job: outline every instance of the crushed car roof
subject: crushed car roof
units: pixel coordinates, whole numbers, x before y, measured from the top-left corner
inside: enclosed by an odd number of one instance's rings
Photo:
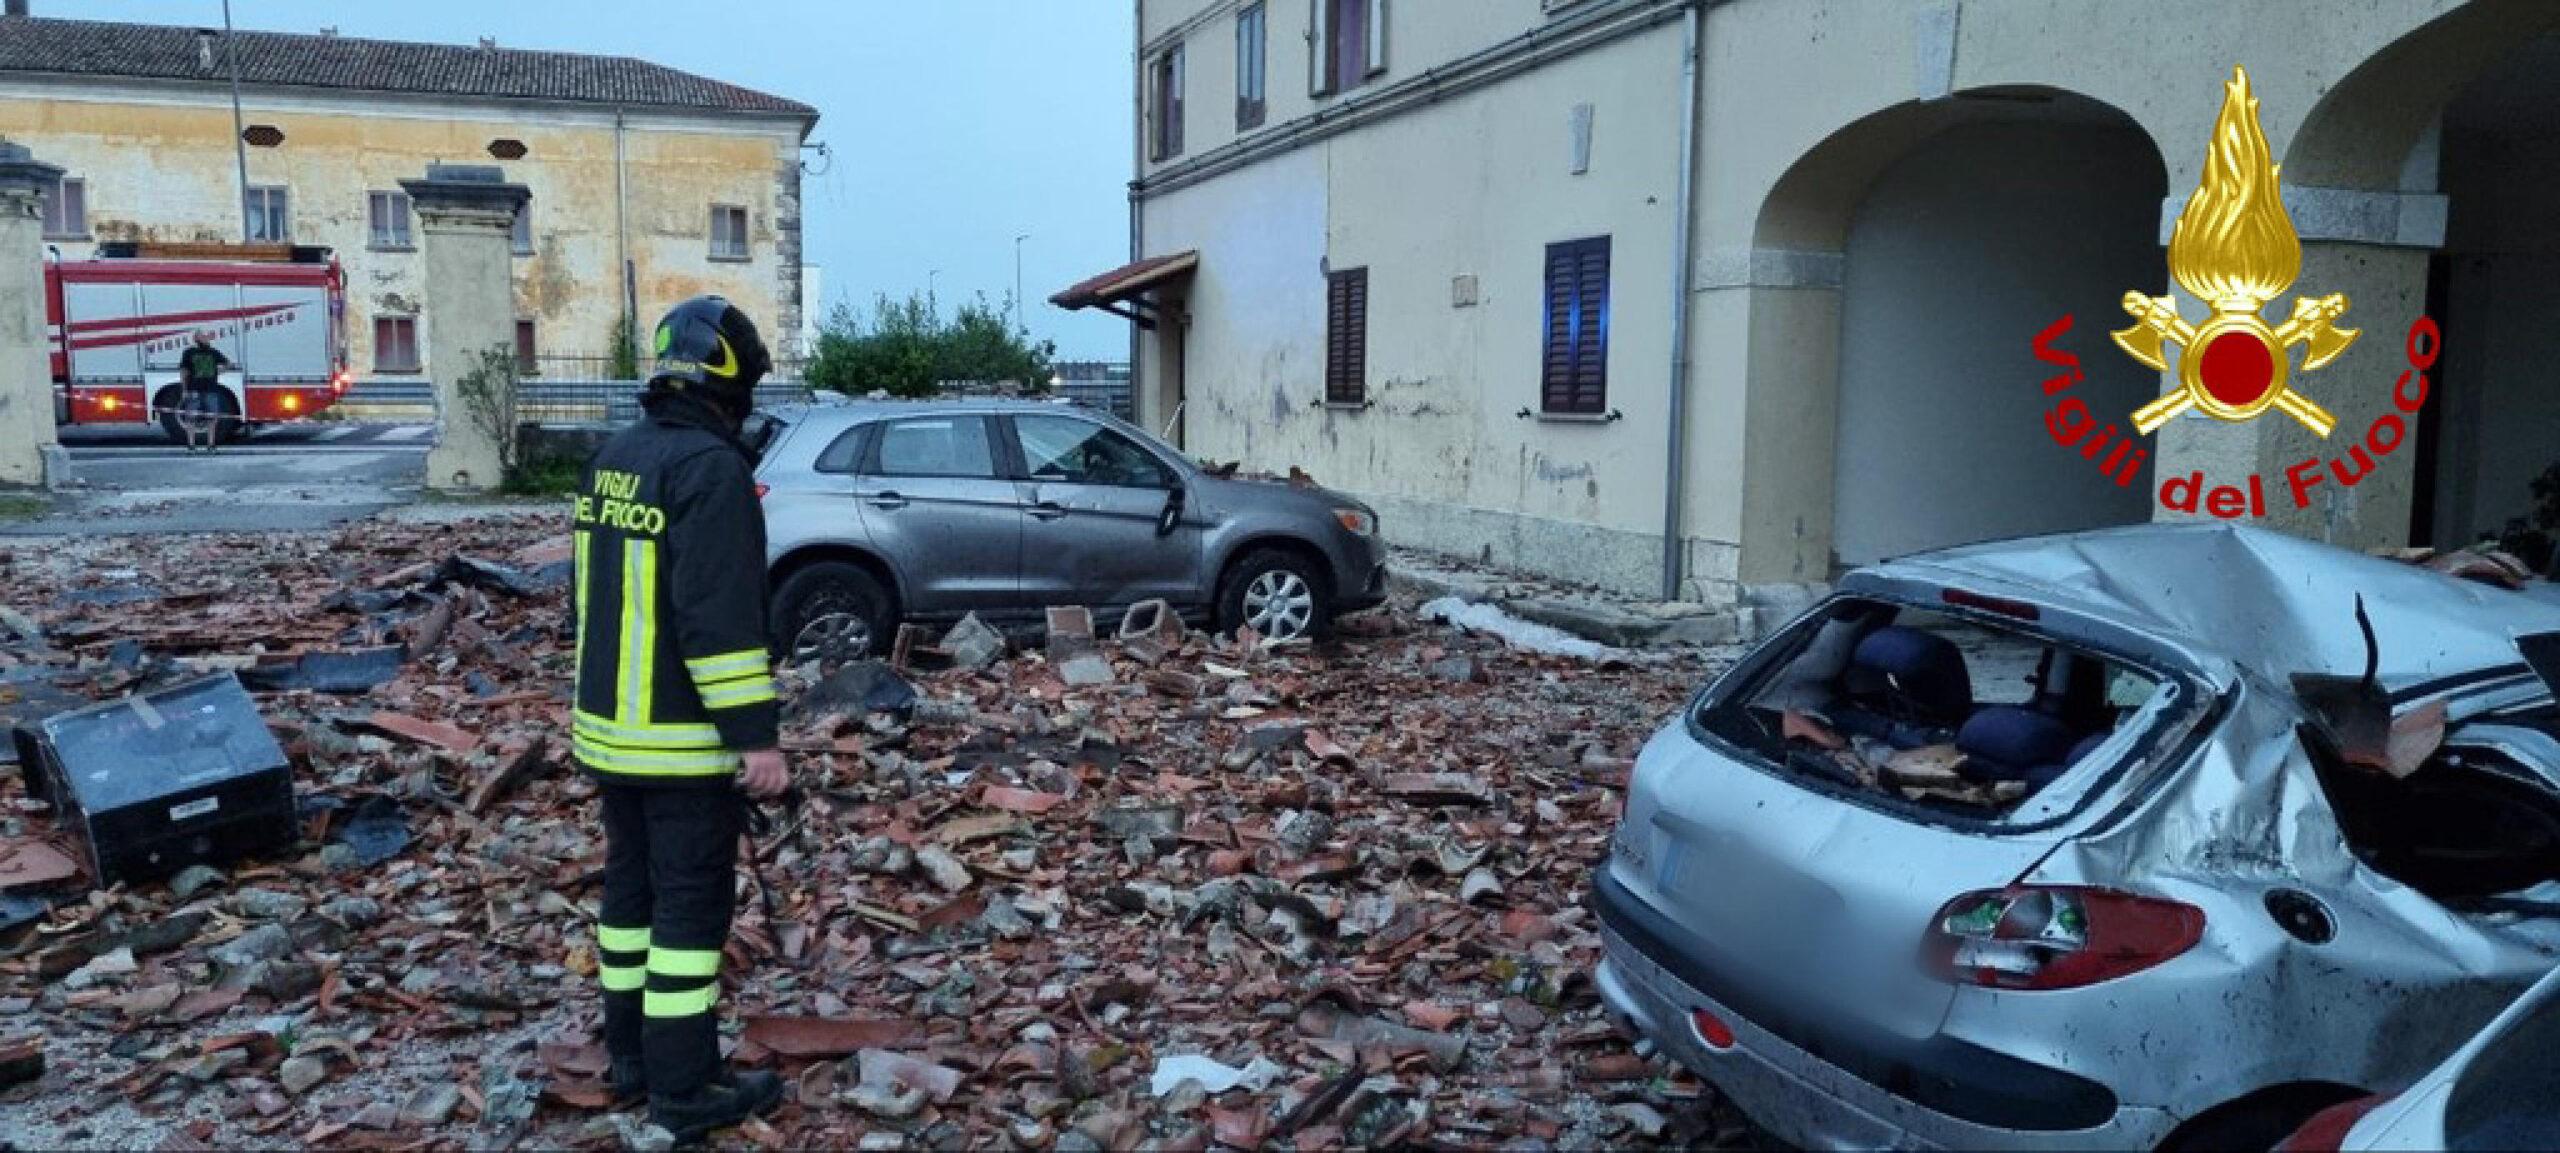
[[[2366,660],[2365,644],[2353,618],[2356,596],[2363,594],[2379,648],[2378,681],[2402,692],[2495,669],[2525,670],[2515,637],[2560,630],[2560,604],[2262,528],[2219,524],[2163,524],[2029,538],[1965,546],[1886,562],[1877,568],[1881,575],[1984,578],[2036,591],[2042,600],[2173,637],[2189,648],[2216,653],[2280,686],[2295,672],[2361,676]]]

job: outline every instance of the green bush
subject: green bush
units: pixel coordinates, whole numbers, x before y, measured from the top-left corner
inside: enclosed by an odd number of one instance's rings
[[[878,390],[900,397],[930,396],[945,382],[1005,382],[1034,393],[1048,388],[1055,351],[1052,341],[1032,341],[1027,331],[1012,328],[1005,322],[1010,300],[999,306],[982,295],[963,305],[946,321],[932,297],[912,293],[901,302],[878,296],[867,321],[847,306],[838,306],[824,323],[805,376],[811,386],[860,396]]]

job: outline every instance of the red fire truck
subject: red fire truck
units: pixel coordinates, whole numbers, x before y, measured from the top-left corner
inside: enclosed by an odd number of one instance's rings
[[[106,244],[97,259],[50,262],[46,271],[47,311],[58,424],[81,425],[159,422],[171,440],[185,442],[179,422],[179,358],[200,331],[212,331],[217,346],[237,367],[220,375],[223,433],[236,436],[245,426],[311,416],[334,404],[346,390],[343,273],[327,249],[277,245],[208,245],[146,246]]]

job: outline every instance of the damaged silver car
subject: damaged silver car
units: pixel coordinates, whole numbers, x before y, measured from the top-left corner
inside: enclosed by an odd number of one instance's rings
[[[2410,1081],[2453,1050],[2552,966],[2560,947],[2560,604],[2250,527],[2153,526],[1962,547],[1865,568],[1714,683],[1643,752],[1593,898],[1608,948],[1597,982],[1615,1019],[1702,1074],[1776,1137],[1809,1148],[2267,1148],[2326,1106]]]

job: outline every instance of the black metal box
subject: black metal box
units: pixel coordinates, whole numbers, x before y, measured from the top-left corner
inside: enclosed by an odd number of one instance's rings
[[[191,863],[226,860],[292,845],[299,838],[290,763],[236,676],[225,673],[49,717],[17,730],[20,759],[29,783],[54,803],[65,827],[78,833],[98,886],[170,874]]]

